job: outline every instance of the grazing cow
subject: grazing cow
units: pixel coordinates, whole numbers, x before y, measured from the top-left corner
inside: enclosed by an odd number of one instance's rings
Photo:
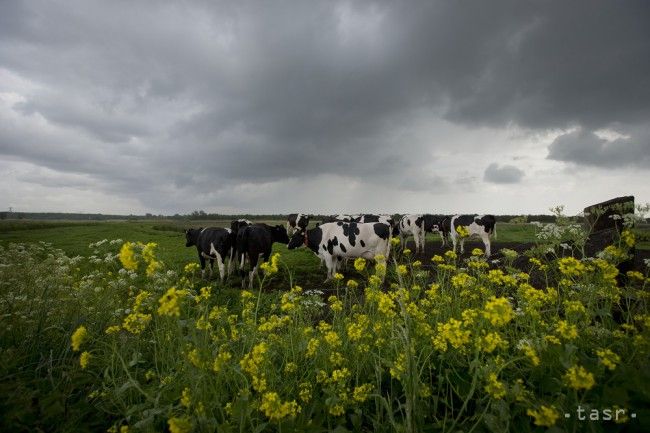
[[[424,222],[424,227],[425,233],[440,233],[442,240],[442,246],[446,245],[449,235],[450,227],[450,223],[451,217],[449,216],[439,215],[423,214]]]
[[[228,259],[228,274],[230,274],[231,268],[232,246],[233,248],[231,230],[222,228],[200,228],[198,229],[189,229],[185,231],[186,239],[186,247],[196,246],[199,257],[202,273],[202,277],[205,278],[205,273],[206,259],[209,259],[209,273],[208,280],[212,275],[214,261],[216,260],[219,268],[221,282],[223,283],[225,276],[225,260]]]
[[[402,244],[404,244],[404,238],[410,235],[413,235],[416,247],[416,253],[423,252],[424,251],[425,235],[425,225],[424,216],[421,214],[408,214],[403,216],[402,216],[399,222],[399,234]]]
[[[264,261],[268,261],[271,255],[272,247],[273,243],[277,242],[287,244],[289,240],[286,230],[282,225],[270,226],[262,223],[243,227],[237,234],[236,246],[238,255],[240,273],[242,277],[242,289],[245,285],[246,276],[243,269],[246,256],[250,262],[249,283],[249,288],[251,288],[253,283],[253,279],[257,272],[258,263],[261,256]]]
[[[309,223],[309,219],[310,219],[309,215],[303,214],[297,213],[299,214],[289,214],[287,222],[286,230],[288,235],[291,236],[295,230],[299,228],[306,229]]]
[[[450,236],[452,240],[454,252],[456,249],[456,244],[460,241],[461,254],[464,253],[464,244],[465,238],[460,236],[458,232],[458,227],[464,227],[468,233],[467,237],[478,236],[482,239],[485,247],[485,254],[488,258],[491,254],[490,236],[492,233],[496,239],[496,218],[492,215],[456,215],[451,218]]]
[[[297,231],[292,237],[288,245],[288,249],[294,249],[305,245],[317,255],[327,266],[327,281],[333,277],[337,270],[338,263],[341,258],[351,258],[362,257],[366,259],[373,259],[377,255],[381,254],[388,258],[390,250],[391,227],[383,223],[349,223],[340,221],[338,222],[326,223],[312,229]]]

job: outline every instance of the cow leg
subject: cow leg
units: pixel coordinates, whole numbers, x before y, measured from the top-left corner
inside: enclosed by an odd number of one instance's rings
[[[334,258],[330,255],[329,255],[325,257],[325,262],[327,269],[327,277],[325,281],[326,282],[328,282],[332,277],[333,279],[333,269],[335,269],[335,263],[334,265],[333,260]]]
[[[264,256],[261,252],[257,257],[253,258],[253,257],[250,258],[251,270],[249,274],[249,290],[252,289],[253,284],[253,280],[257,273],[259,261],[259,259]]]
[[[464,252],[464,246],[465,238],[461,238],[460,241],[460,254],[463,254]]]
[[[490,236],[486,233],[487,234],[482,234],[481,237],[485,247],[485,253],[486,257],[490,257],[491,253],[491,245],[489,237]]]
[[[223,284],[225,276],[224,258],[217,251],[217,264],[219,269],[220,281]]]
[[[214,259],[210,259],[208,262],[208,272],[209,270],[208,277],[208,281],[212,279],[212,268],[214,265]]]
[[[205,270],[206,262],[204,257],[200,255],[199,256],[200,263],[201,269],[201,275],[204,280],[205,278]]]

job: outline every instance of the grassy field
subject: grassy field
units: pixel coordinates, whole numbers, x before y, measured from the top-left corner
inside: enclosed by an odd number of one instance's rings
[[[159,257],[170,269],[179,271],[189,262],[198,261],[195,247],[186,248],[183,230],[190,227],[230,227],[230,221],[222,220],[198,221],[176,221],[147,220],[143,221],[81,222],[59,221],[55,222],[25,221],[0,221],[0,244],[28,242],[45,242],[63,250],[69,256],[89,256],[94,252],[87,245],[102,239],[121,239],[125,241],[154,242],[158,244]],[[289,252],[284,245],[274,244],[274,252],[282,252],[283,258],[297,280],[302,284],[320,283],[324,278],[324,267],[319,274],[319,261],[311,252],[304,248]],[[534,241],[534,226],[525,224],[510,224],[504,223],[498,225],[496,246],[501,242],[516,242],[529,243]],[[440,235],[427,234],[427,242],[440,243]],[[470,240],[466,245],[469,249],[481,246],[480,240]],[[285,280],[277,280],[271,287],[287,286]],[[287,224],[283,221],[259,221],[271,224]]]
[[[469,256],[478,242],[468,242],[463,258],[439,249],[440,238],[429,234],[427,252],[433,244],[440,253],[433,263],[429,257],[398,254],[395,262],[352,263],[333,281],[323,284],[325,270],[310,250],[273,246],[280,256],[277,268],[270,267],[250,292],[239,290],[239,277],[233,277],[223,286],[215,279],[206,284],[196,270],[196,248],[185,248],[184,227],[229,226],[229,221],[176,222],[149,220],[97,222],[3,221],[0,227],[0,431],[208,432],[217,431],[324,431],[539,432],[550,426],[554,432],[582,431],[586,427],[574,418],[565,419],[563,413],[581,407],[604,408],[623,407],[639,416],[629,424],[589,424],[592,431],[649,431],[650,319],[647,302],[648,272],[636,272],[619,288],[616,267],[633,241],[624,236],[603,258],[591,261],[547,254],[549,243],[538,249],[533,261],[521,256],[526,272],[513,266],[516,251],[503,252],[498,270],[480,254]],[[499,224],[495,247],[535,243],[534,225]],[[116,254],[126,241],[158,244],[149,256],[142,245],[133,247],[134,256]],[[647,230],[637,230],[638,247],[647,240]]]

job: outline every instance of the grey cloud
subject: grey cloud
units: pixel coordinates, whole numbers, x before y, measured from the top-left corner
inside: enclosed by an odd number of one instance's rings
[[[373,1],[302,2],[137,2],[49,1],[0,3],[0,67],[35,84],[12,109],[24,116],[39,115],[67,133],[60,134],[0,128],[0,155],[26,160],[64,172],[84,173],[101,180],[102,188],[145,201],[151,206],[202,191],[214,191],[205,200],[229,201],[227,189],[246,182],[258,184],[331,175],[398,187],[405,191],[430,191],[430,184],[444,190],[455,174],[426,171],[429,155],[445,143],[427,143],[426,134],[416,128],[414,113],[428,112],[461,125],[500,128],[515,124],[536,131],[578,125],[590,130],[621,122],[632,131],[648,123],[650,106],[650,3],[639,1],[622,2],[594,1],[528,3],[512,0],[483,3],[414,1],[408,4]],[[516,167],[494,167],[484,179],[516,179]],[[551,155],[567,159],[566,153],[551,149]],[[490,151],[476,144],[479,156]]]
[[[509,165],[505,165],[501,166],[496,163],[491,163],[486,169],[484,173],[484,180],[488,182],[499,184],[512,184],[520,182],[524,176],[524,172],[515,166]]]
[[[633,135],[628,138],[620,138],[610,141],[600,137],[591,131],[580,129],[561,135],[555,139],[549,147],[548,159],[604,168],[617,168],[632,166],[646,169],[650,169],[650,130],[633,130]]]

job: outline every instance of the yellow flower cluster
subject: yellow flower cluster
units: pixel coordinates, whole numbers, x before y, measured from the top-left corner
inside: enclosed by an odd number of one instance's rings
[[[540,363],[540,359],[534,347],[529,343],[525,343],[520,346],[520,350],[524,352],[524,353],[528,358],[533,366],[538,366]]]
[[[579,277],[583,275],[587,270],[585,264],[578,260],[573,257],[565,257],[558,260],[558,268],[560,272],[564,275],[568,277]]]
[[[80,363],[81,368],[84,369],[87,367],[90,361],[91,355],[88,351],[85,351],[81,353],[79,361]]]
[[[353,399],[358,402],[361,403],[365,402],[369,398],[370,393],[373,389],[373,384],[368,383],[355,387],[353,391]]]
[[[278,316],[274,314],[267,319],[262,317],[262,323],[258,327],[258,331],[263,332],[273,332],[278,329],[286,326],[291,323],[291,317],[287,316]]]
[[[492,296],[485,305],[483,312],[483,317],[490,321],[493,326],[502,326],[511,321],[514,316],[512,308],[508,300],[502,297],[498,298]]]
[[[462,328],[464,323],[451,317],[447,323],[437,323],[437,334],[432,339],[432,343],[437,350],[444,352],[447,350],[447,343],[451,344],[454,348],[458,349],[462,347],[470,341],[471,331]]]
[[[225,366],[232,357],[231,353],[225,350],[220,350],[215,359],[212,366],[212,370],[217,373],[223,370]]]
[[[484,389],[492,398],[497,399],[502,399],[506,394],[506,389],[504,383],[498,380],[496,373],[493,372],[488,375],[487,382]]]
[[[135,271],[138,267],[138,261],[137,261],[134,249],[135,245],[133,242],[125,242],[122,246],[119,253],[119,259],[125,269]]]
[[[635,247],[634,246],[636,241],[635,236],[630,230],[624,230],[621,234],[621,239],[625,245],[629,248]]]
[[[469,230],[467,227],[460,225],[456,227],[456,231],[458,235],[462,238],[468,237],[470,233],[469,234]]]
[[[354,268],[359,272],[363,271],[365,269],[366,265],[366,261],[364,258],[360,257],[358,258],[356,258],[354,262]]]
[[[264,271],[265,275],[270,276],[277,273],[278,271],[278,267],[280,255],[279,253],[274,253],[271,257],[269,262],[265,262],[260,265],[260,268]]]
[[[498,348],[504,349],[508,347],[508,341],[504,339],[498,332],[490,332],[485,335],[479,336],[477,339],[477,347],[481,350],[487,353],[491,353]]]
[[[331,311],[336,312],[341,312],[343,309],[343,301],[339,300],[337,296],[333,295],[328,298],[328,303],[329,301]]]
[[[142,333],[151,320],[152,318],[151,314],[141,313],[137,311],[134,311],[125,317],[122,324],[122,328],[135,335]]]
[[[288,417],[293,418],[301,411],[300,407],[295,400],[283,402],[276,392],[268,392],[263,395],[259,410],[264,413],[264,415],[272,421],[276,421],[276,422]]]
[[[574,389],[591,389],[595,383],[594,375],[581,366],[572,366],[567,372],[564,377],[565,383],[570,387]]]
[[[556,334],[566,340],[573,340],[578,337],[578,333],[576,325],[570,323],[565,320],[560,320],[557,324],[556,329],[555,327]]]
[[[459,274],[452,276],[451,280],[453,288],[460,289],[465,288],[471,286],[476,282],[476,278],[473,277],[465,273],[461,272]]]
[[[147,265],[146,270],[146,275],[150,277],[151,276],[160,269],[162,268],[162,264],[156,259],[155,252],[156,247],[157,249],[157,243],[150,242],[143,246],[142,252],[142,256],[144,260]]]
[[[266,342],[261,342],[252,348],[252,350],[243,357],[240,362],[241,368],[251,376],[253,383],[253,387],[256,391],[261,392],[265,391],[266,387],[266,380],[263,372],[262,365],[265,360],[265,355],[268,351],[269,347]]]
[[[362,339],[367,332],[367,329],[370,323],[369,316],[362,314],[355,315],[354,320],[349,323],[347,327],[347,332],[348,338],[352,341],[358,341]]]
[[[88,338],[88,334],[87,330],[85,326],[81,325],[74,332],[71,337],[71,346],[74,351],[79,351],[81,346]]]
[[[610,370],[614,370],[620,362],[620,356],[615,353],[609,349],[600,349],[595,352],[599,358],[600,362],[604,365]]]
[[[200,268],[199,264],[195,263],[197,262],[191,262],[193,263],[188,263],[184,268],[184,272],[188,274],[192,274],[198,271]]]
[[[173,417],[168,419],[168,424],[170,433],[189,433],[193,430],[193,425],[189,417]]]
[[[559,417],[557,410],[552,406],[548,407],[543,405],[536,410],[530,409],[527,410],[527,415],[528,415],[534,418],[534,424],[538,426],[550,427],[554,425]]]
[[[296,309],[300,303],[302,292],[302,288],[299,286],[294,286],[290,291],[283,294],[281,298],[281,303],[280,307],[283,312],[288,312],[292,311]]]
[[[180,305],[179,300],[188,294],[186,290],[179,290],[175,287],[171,287],[159,300],[160,305],[157,311],[159,315],[175,316],[178,317],[180,316]]]

